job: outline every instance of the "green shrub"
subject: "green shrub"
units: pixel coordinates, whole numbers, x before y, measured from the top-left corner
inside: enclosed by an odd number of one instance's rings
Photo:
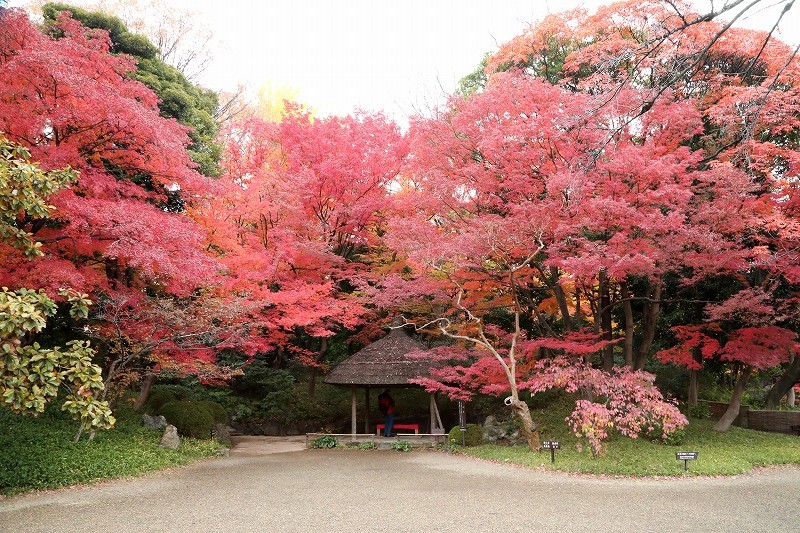
[[[177,397],[172,391],[160,389],[158,389],[150,392],[150,393],[146,402],[146,410],[154,414],[160,414],[161,409],[165,404],[179,400]]]
[[[315,419],[318,415],[318,410],[309,397],[307,387],[302,384],[295,384],[288,388],[281,389],[268,393],[258,404],[261,414],[269,420],[279,424],[288,425]]]
[[[338,446],[338,440],[335,436],[331,435],[323,435],[316,438],[311,444],[311,448],[334,448]]]
[[[402,452],[410,452],[412,449],[412,444],[406,441],[396,441],[391,444],[391,449]]]
[[[459,426],[453,427],[448,434],[448,443],[456,445],[477,446],[482,444],[483,437],[481,425],[476,424],[466,424],[466,432],[462,434]]]
[[[686,432],[685,428],[680,428],[682,429],[678,429],[667,437],[663,438],[659,439],[666,445],[675,446],[683,444],[686,437]]]
[[[228,415],[226,409],[220,404],[216,402],[208,400],[200,400],[193,402],[207,409],[212,415],[214,424],[227,424],[228,419]]]
[[[711,418],[711,414],[710,409],[708,403],[704,402],[699,402],[694,405],[690,405],[688,408],[688,413],[689,417],[697,419],[707,419]]]
[[[166,418],[168,422],[176,427],[179,435],[189,437],[206,439],[210,438],[214,420],[213,416],[206,407],[197,402],[193,402],[188,400],[183,400],[166,403],[161,409],[161,414]]]
[[[160,383],[155,385],[154,385],[151,391],[168,391],[174,394],[178,400],[190,400],[195,399],[197,388],[189,385],[178,383]]]
[[[372,441],[365,441],[357,444],[356,448],[360,450],[370,450],[375,449],[377,448],[376,444]]]

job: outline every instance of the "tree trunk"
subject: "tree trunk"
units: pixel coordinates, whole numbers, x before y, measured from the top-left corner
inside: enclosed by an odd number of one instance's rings
[[[599,285],[600,299],[599,308],[602,332],[602,336],[604,340],[612,340],[612,320],[610,290],[610,286],[608,278],[604,271],[600,271],[599,276]],[[608,345],[602,349],[602,362],[603,370],[610,372],[613,367],[613,345]]]
[[[689,379],[687,405],[694,406],[698,404],[698,379],[700,370],[689,370]],[[692,349],[692,355],[694,360],[700,364],[702,357],[699,346]]]
[[[625,365],[632,368],[634,364],[633,353],[634,320],[633,315],[632,306],[628,289],[627,282],[621,282],[620,284],[621,296],[623,300],[623,304],[625,325],[624,354]]]
[[[85,427],[85,423],[81,422],[81,423],[75,436],[74,437],[73,442],[79,442]]]
[[[284,348],[281,346],[279,346],[276,351],[275,358],[273,362],[273,369],[281,369],[283,366],[283,362]]]
[[[310,400],[313,402],[315,400],[316,388],[316,381],[318,370],[318,366],[314,366],[311,368],[311,372],[308,391]],[[316,364],[321,364],[325,357],[327,352],[327,337],[322,337],[321,342],[320,349],[315,361]]]
[[[795,357],[793,353],[790,356],[790,363],[776,384],[771,388],[766,397],[766,409],[775,409],[779,406],[781,398],[791,391],[796,383],[800,380],[800,357]]]
[[[558,281],[559,275],[558,269],[555,267],[550,267],[550,271],[552,278],[552,286],[562,317],[563,327],[565,332],[570,332],[573,330],[571,317],[565,293]]]
[[[538,425],[533,422],[528,405],[517,398],[513,398],[510,406],[515,415],[518,419],[521,425],[522,433],[526,438],[531,451],[538,451],[541,446]]]
[[[718,422],[714,425],[713,429],[720,432],[724,432],[728,430],[738,415],[739,415],[743,394],[752,371],[752,367],[748,365],[742,370],[734,387],[733,393],[727,409]]]
[[[134,404],[134,409],[138,411],[143,408],[148,398],[151,387],[155,380],[155,374],[147,374],[144,379],[139,393],[136,400]]]
[[[634,370],[641,370],[646,362],[655,336],[657,319],[660,311],[660,301],[662,289],[662,284],[661,280],[654,280],[649,295],[650,301],[645,303],[643,315],[643,335],[634,364]]]

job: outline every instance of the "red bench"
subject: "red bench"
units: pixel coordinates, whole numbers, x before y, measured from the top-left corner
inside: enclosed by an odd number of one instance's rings
[[[419,434],[419,424],[413,423],[404,424],[402,423],[395,423],[392,428],[396,430],[399,429],[414,430],[414,434]],[[383,434],[383,429],[385,428],[385,424],[378,424],[376,434],[379,436]]]

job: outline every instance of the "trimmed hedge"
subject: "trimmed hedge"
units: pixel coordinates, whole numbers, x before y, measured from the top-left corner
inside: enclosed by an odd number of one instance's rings
[[[210,412],[213,418],[213,422],[216,424],[227,424],[228,420],[228,414],[225,408],[219,403],[209,400],[201,400],[193,402],[205,408]]]
[[[159,412],[165,417],[169,424],[174,425],[181,436],[205,439],[211,438],[211,433],[214,423],[214,418],[211,412],[203,405],[198,402],[184,400],[166,403]]]
[[[147,410],[153,414],[160,414],[161,408],[168,403],[177,401],[178,399],[177,395],[174,392],[167,390],[160,389],[151,391],[147,398],[146,405]]]

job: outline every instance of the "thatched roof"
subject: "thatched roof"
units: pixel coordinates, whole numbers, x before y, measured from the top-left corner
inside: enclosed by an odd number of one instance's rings
[[[401,329],[393,329],[388,335],[370,344],[341,362],[331,370],[325,379],[325,383],[338,385],[373,386],[391,386],[396,387],[413,386],[407,381],[421,376],[428,377],[431,363],[422,359],[405,357],[408,353],[427,349],[423,344],[413,339]]]

